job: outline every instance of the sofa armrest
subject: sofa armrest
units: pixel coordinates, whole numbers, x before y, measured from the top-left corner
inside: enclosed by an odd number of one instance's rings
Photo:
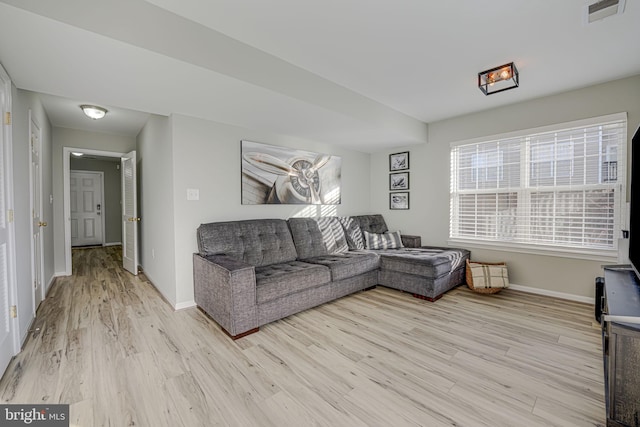
[[[195,303],[211,317],[231,336],[235,337],[258,327],[257,316],[255,267],[225,255],[214,255],[205,257],[195,253],[193,257]]]
[[[404,246],[410,248],[417,248],[421,247],[421,236],[411,235],[401,235],[401,239]]]

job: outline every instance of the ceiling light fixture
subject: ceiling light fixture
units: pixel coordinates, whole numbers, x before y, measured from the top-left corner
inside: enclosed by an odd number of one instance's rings
[[[76,157],[80,157],[84,155],[84,153],[80,152],[72,152],[71,154]]]
[[[478,86],[485,95],[489,95],[511,89],[519,86],[519,74],[515,64],[513,62],[487,70],[478,73]]]
[[[107,111],[106,109],[98,106],[90,105],[81,105],[80,107],[86,116],[90,118],[95,120],[103,118],[106,115]]]

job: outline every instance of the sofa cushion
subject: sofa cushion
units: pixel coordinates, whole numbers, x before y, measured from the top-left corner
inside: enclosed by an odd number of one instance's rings
[[[225,254],[231,257],[255,266],[262,266],[292,261],[298,257],[289,228],[285,220],[277,219],[261,219],[259,220],[252,220],[210,223],[199,225],[197,232],[197,236],[199,252],[203,256]]]
[[[399,231],[393,232],[388,232],[380,234],[378,233],[370,233],[364,230],[365,244],[366,248],[371,250],[388,249],[395,249],[403,247],[402,239]]]
[[[449,274],[454,270],[464,265],[469,255],[469,251],[462,249],[438,248],[424,248],[411,248],[393,249],[378,251],[381,259],[380,264],[382,270],[389,270],[431,278],[437,278],[441,276]]]
[[[305,259],[328,254],[327,250],[322,238],[322,234],[319,226],[316,220],[312,218],[290,218],[288,222],[298,255],[300,259]]]
[[[365,231],[373,233],[383,233],[389,230],[388,229],[386,223],[383,216],[379,214],[374,215],[370,215],[352,216],[358,223],[362,231]]]
[[[337,217],[323,217],[321,218],[290,218],[288,221],[296,248],[299,259],[306,259],[329,254],[347,252],[348,246],[345,234],[342,225]]]
[[[379,266],[379,256],[371,252],[360,252],[348,251],[350,252],[326,255],[304,260],[306,262],[327,266],[330,269],[332,280],[335,281],[352,277],[377,269]]]
[[[323,241],[328,254],[343,253],[348,251],[349,249],[344,229],[338,217],[323,217],[316,219],[321,232]]]
[[[331,274],[329,268],[325,266],[297,261],[289,262],[260,267],[256,267],[255,271],[256,279],[256,298],[258,304],[266,302],[326,283],[331,281]]]
[[[352,217],[339,217],[339,220],[343,227],[349,250],[361,250],[365,249],[364,237],[363,236],[362,231],[356,219]]]

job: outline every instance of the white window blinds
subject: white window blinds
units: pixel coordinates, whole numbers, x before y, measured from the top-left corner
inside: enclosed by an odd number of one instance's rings
[[[617,249],[619,221],[624,198],[626,153],[626,119],[616,115],[617,119],[560,129],[555,129],[505,138],[452,146],[451,152],[450,238],[570,248],[609,250]]]

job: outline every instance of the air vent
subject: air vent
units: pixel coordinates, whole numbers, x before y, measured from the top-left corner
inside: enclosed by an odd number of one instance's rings
[[[625,4],[625,0],[601,0],[601,1],[584,6],[584,23],[589,24],[607,17],[623,13]]]

